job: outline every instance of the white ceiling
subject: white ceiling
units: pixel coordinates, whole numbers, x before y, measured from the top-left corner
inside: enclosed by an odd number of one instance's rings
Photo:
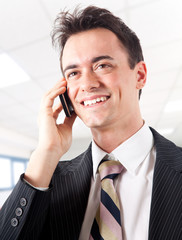
[[[18,134],[28,139],[26,147],[31,151],[37,141],[38,132],[37,121],[40,100],[44,92],[54,85],[56,81],[60,78],[60,73],[58,53],[52,48],[50,34],[54,20],[59,11],[65,8],[69,9],[81,3],[81,6],[94,5],[107,8],[123,19],[137,34],[141,40],[143,48],[145,60],[148,67],[148,82],[143,92],[141,100],[141,106],[143,117],[149,125],[157,129],[162,132],[163,129],[174,128],[173,134],[167,134],[166,136],[182,146],[182,111],[166,113],[164,108],[170,101],[182,100],[182,0],[116,0],[91,0],[84,0],[84,4],[79,1],[63,0],[0,0],[0,53],[6,53],[18,63],[27,73],[31,77],[31,81],[0,89],[0,128]],[[90,139],[90,131],[82,124],[80,120],[77,120],[73,133],[75,141],[78,137]],[[17,141],[15,137],[15,142],[11,138],[11,145],[16,145]],[[5,140],[0,136],[0,142]],[[7,145],[9,140],[5,139]]]

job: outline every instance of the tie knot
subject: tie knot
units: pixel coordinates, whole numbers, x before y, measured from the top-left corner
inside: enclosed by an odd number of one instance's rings
[[[114,179],[114,178],[120,174],[123,168],[122,164],[118,161],[114,160],[104,160],[106,159],[102,160],[99,166],[98,171],[99,171],[101,180],[105,179],[106,178]]]

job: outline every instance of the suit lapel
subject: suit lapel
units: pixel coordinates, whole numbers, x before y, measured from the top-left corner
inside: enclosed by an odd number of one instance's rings
[[[171,240],[176,240],[181,239],[182,235],[181,221],[182,209],[182,171],[182,153],[181,149],[177,147],[171,142],[159,135],[155,130],[151,129],[154,136],[154,141],[156,149],[156,162],[154,172],[152,197],[150,217],[149,228],[149,240],[164,240],[162,239]]]
[[[52,191],[52,200],[50,206],[50,223],[52,227],[51,233],[52,233],[51,239],[67,239],[74,240],[78,239],[80,231],[83,221],[88,200],[90,190],[91,178],[93,174],[93,168],[91,150],[91,144],[90,147],[83,153],[81,155],[70,161],[65,161],[59,163],[52,180],[52,184],[54,187]]]

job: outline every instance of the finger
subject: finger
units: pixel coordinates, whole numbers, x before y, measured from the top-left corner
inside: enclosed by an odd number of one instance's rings
[[[50,89],[49,90],[48,92],[47,90],[47,95],[48,95],[55,90],[56,90],[62,87],[66,87],[67,83],[65,79],[64,78],[62,79],[57,81],[55,85]]]
[[[66,85],[64,84],[59,84],[61,85],[57,85],[57,87],[52,88],[50,91],[45,94],[45,97],[47,97],[51,100],[54,100],[58,95],[63,94],[66,90]]]
[[[59,115],[63,108],[60,102],[58,105],[54,106],[53,111],[53,116],[57,121],[58,115]]]
[[[77,116],[75,112],[72,112],[74,113],[70,116],[72,117],[66,117],[64,121],[64,124],[69,125],[67,126],[72,127],[74,122],[75,122],[75,120]]]
[[[54,101],[55,98],[61,94],[63,94],[66,90],[66,82],[64,81],[62,81],[58,83],[50,90],[44,95],[41,102],[41,106],[50,107],[52,108]]]

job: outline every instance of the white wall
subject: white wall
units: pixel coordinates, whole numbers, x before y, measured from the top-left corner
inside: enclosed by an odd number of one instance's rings
[[[12,130],[7,129],[2,127],[0,127],[0,154],[7,155],[9,155],[17,157],[29,158],[32,151],[34,149],[37,144],[37,140],[36,140],[32,138],[26,137],[23,135],[19,133]]]

